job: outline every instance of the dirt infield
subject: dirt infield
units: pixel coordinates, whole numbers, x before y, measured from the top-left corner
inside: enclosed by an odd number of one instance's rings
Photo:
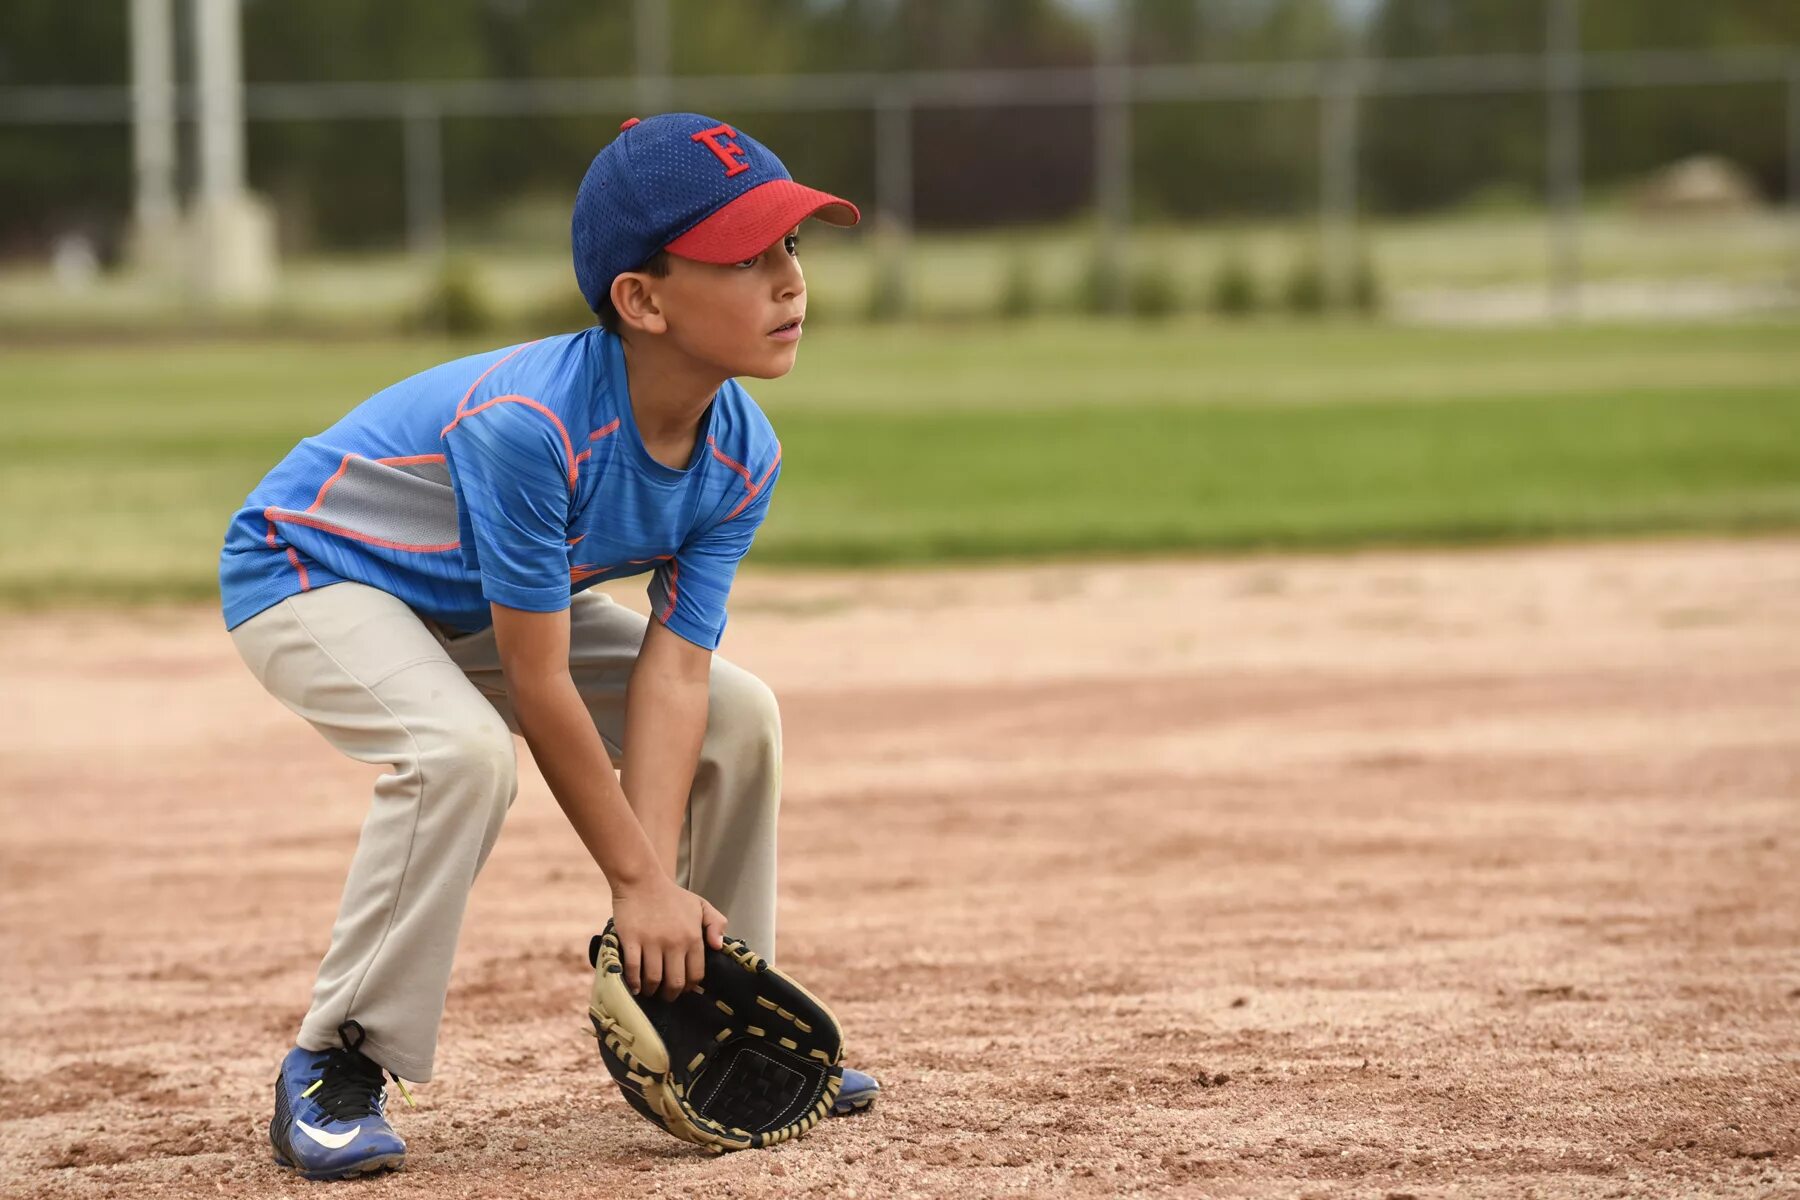
[[[627,1111],[582,1033],[586,937],[603,921],[604,885],[533,773],[470,907],[435,1080],[396,1121],[412,1150],[406,1174],[354,1186],[357,1194],[786,1196],[1109,1195],[1800,1195],[1800,539],[1239,561],[746,578],[724,651],[768,680],[782,699],[787,742],[782,894],[784,963],[836,1006],[859,1064],[887,1086],[880,1107],[780,1150],[708,1160]],[[274,1063],[291,1039],[327,934],[373,772],[342,759],[255,686],[209,611],[0,617],[4,845],[0,849],[0,1191],[9,1196],[321,1195],[272,1166],[264,1135]]]

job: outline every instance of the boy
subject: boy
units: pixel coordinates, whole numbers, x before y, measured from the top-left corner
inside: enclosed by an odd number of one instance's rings
[[[444,364],[379,392],[326,431],[301,442],[252,492],[228,530],[220,566],[224,618],[240,653],[263,686],[352,758],[383,765],[297,1044],[281,1062],[270,1134],[277,1161],[312,1179],[342,1178],[402,1165],[406,1147],[385,1120],[385,1078],[428,1080],[465,899],[516,793],[513,733],[522,734],[557,800],[609,883],[630,988],[673,997],[702,980],[703,941],[717,948],[729,913],[737,935],[772,958],[781,731],[768,687],[714,654],[726,621],[725,598],[780,478],[780,447],[766,418],[733,377],[779,378],[793,368],[806,300],[795,237],[807,216],[849,226],[861,216],[850,202],[799,185],[766,147],[713,118],[677,112],[628,122],[589,167],[573,206],[575,276],[600,326]],[[649,571],[649,622],[587,587]],[[868,1106],[879,1088],[872,1077],[846,1069],[840,1111]]]

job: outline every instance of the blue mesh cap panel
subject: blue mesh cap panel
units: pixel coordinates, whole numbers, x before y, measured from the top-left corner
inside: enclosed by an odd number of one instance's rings
[[[776,155],[733,125],[697,113],[668,113],[625,124],[620,134],[593,159],[578,190],[571,221],[572,248],[577,281],[590,308],[596,308],[618,274],[638,268],[660,249],[728,203],[761,184],[792,177]]]

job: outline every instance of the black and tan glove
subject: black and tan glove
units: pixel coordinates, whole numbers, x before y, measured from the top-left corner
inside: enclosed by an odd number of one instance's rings
[[[602,1059],[632,1107],[674,1136],[717,1152],[769,1146],[803,1135],[829,1113],[842,1082],[842,1038],[837,1022],[826,1006],[736,938],[726,937],[722,951],[707,947],[703,985],[668,1002],[655,995],[632,996],[625,983],[617,934],[610,920],[603,934],[591,939],[589,956],[595,972],[588,1011]]]

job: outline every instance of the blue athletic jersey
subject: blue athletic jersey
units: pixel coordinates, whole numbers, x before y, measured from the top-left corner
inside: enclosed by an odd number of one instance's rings
[[[222,606],[228,629],[295,593],[349,579],[388,591],[428,617],[465,631],[490,624],[489,601],[528,611],[562,611],[574,593],[601,581],[651,572],[651,611],[670,629],[697,645],[716,650],[726,623],[726,601],[736,570],[766,514],[779,473],[780,446],[766,417],[735,379],[722,385],[706,410],[689,464],[676,470],[651,458],[634,424],[622,345],[615,336],[597,327],[441,364],[377,393],[323,432],[300,442],[255,488],[229,525],[220,565]]]

